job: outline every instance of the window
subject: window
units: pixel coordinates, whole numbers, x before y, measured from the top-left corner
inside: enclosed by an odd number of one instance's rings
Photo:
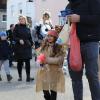
[[[5,22],[7,21],[7,15],[2,15],[2,21]]]
[[[32,27],[32,18],[27,16],[27,21],[30,27]]]
[[[18,2],[18,13],[21,14],[23,13],[22,6],[24,5],[20,2],[19,4]]]
[[[20,8],[19,13],[22,14],[22,9],[21,10]]]

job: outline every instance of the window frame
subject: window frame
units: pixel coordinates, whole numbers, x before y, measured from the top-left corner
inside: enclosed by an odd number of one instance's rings
[[[2,14],[2,22],[7,22],[7,20],[7,15],[6,14]],[[5,19],[6,19],[5,21],[4,19]],[[6,18],[4,18],[4,17],[5,17]]]

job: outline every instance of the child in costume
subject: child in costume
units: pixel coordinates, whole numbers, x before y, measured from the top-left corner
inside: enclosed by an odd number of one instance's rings
[[[48,34],[46,38],[43,42],[41,48],[41,53],[39,57],[38,55],[37,61],[40,62],[40,67],[37,73],[36,87],[36,91],[39,92],[39,91],[43,91],[45,100],[57,100],[57,93],[60,92],[64,92],[65,90],[65,82],[63,70],[62,70],[64,58],[64,53],[63,46],[59,44],[56,43],[57,38],[58,40],[58,35],[57,31],[53,30],[49,30],[51,31],[48,31]]]

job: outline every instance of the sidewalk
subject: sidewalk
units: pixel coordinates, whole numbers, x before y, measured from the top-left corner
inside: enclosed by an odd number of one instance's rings
[[[3,80],[4,81],[0,82],[0,100],[44,100],[43,97],[43,96],[42,92],[38,93],[35,92],[35,81],[34,81],[30,83],[26,83],[26,80],[25,71],[23,68],[23,80],[24,81],[20,82],[17,81],[18,77],[16,68],[12,68],[11,71],[13,78],[12,82],[10,83],[9,84],[6,80],[6,77],[3,70],[2,74],[3,72]],[[57,100],[73,100],[73,95],[71,85],[71,81],[68,74],[66,76],[65,74],[66,82],[66,92],[63,94],[58,94],[58,96]],[[84,100],[91,100],[90,95],[90,93],[88,87],[88,83],[85,77],[83,77],[84,85]],[[35,66],[32,66],[31,75],[35,77],[37,69]]]

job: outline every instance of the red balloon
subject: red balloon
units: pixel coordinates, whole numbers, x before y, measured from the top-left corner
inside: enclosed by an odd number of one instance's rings
[[[41,63],[44,63],[46,59],[45,55],[44,54],[40,54],[37,58],[37,61]]]

